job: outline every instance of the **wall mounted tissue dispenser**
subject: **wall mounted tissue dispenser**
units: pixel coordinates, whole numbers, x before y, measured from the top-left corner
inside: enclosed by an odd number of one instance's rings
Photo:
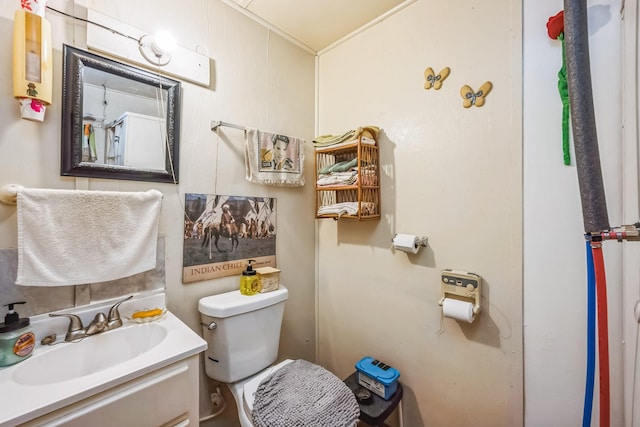
[[[441,274],[441,296],[439,303],[443,308],[444,317],[449,317],[467,322],[471,324],[481,309],[480,303],[481,297],[481,285],[482,279],[478,274],[448,269],[444,269]]]

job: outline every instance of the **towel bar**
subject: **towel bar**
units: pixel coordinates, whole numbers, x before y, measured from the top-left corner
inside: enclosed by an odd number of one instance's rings
[[[211,129],[212,131],[216,131],[218,127],[222,126],[227,127],[233,128],[241,130],[246,130],[246,127],[226,122],[220,121],[211,121]]]
[[[15,205],[17,202],[17,194],[23,187],[19,185],[15,184],[7,184],[0,187],[0,202],[6,204],[11,205]]]

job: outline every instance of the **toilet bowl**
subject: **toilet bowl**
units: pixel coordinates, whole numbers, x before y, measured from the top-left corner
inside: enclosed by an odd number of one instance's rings
[[[205,355],[205,373],[211,378],[227,385],[234,397],[238,410],[238,415],[242,427],[252,427],[251,414],[254,393],[261,381],[286,363],[271,366],[276,361],[285,302],[288,298],[288,291],[283,285],[277,290],[250,296],[243,295],[237,290],[201,298],[197,307],[200,313],[204,339],[209,343]]]
[[[359,415],[359,408],[353,394],[341,380],[320,366],[301,360],[285,360],[275,365],[285,304],[289,291],[282,286],[277,290],[245,297],[238,290],[202,298],[198,305],[204,337],[208,344],[205,354],[205,371],[209,377],[228,386],[236,402],[241,427],[252,427],[255,421],[264,425],[287,425],[288,420],[301,417],[315,420],[320,418],[328,423],[320,425],[352,425],[353,416]],[[334,412],[350,422],[336,423]],[[305,385],[304,391],[299,390],[300,383]],[[259,388],[258,399],[254,402],[254,397]],[[348,410],[341,410],[344,404]]]
[[[232,393],[238,409],[238,415],[241,427],[254,427],[251,416],[253,408],[255,393],[260,383],[267,377],[272,374],[285,365],[293,361],[288,359],[266,369],[255,375],[240,381],[230,384],[226,384]]]

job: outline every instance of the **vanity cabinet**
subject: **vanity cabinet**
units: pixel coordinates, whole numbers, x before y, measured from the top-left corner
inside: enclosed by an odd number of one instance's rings
[[[360,137],[356,140],[315,149],[316,195],[316,218],[330,218],[335,219],[348,218],[360,220],[380,220],[380,183],[378,145],[374,139],[366,142]]]
[[[52,412],[20,425],[25,427],[46,426],[84,427],[91,426],[136,427],[143,426],[197,426],[199,419],[198,401],[199,363],[198,354],[149,373]]]

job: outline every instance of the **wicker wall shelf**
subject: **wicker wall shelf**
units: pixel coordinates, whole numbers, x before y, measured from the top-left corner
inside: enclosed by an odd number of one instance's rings
[[[371,220],[380,220],[380,184],[378,147],[376,141],[375,145],[364,143],[359,138],[351,143],[341,144],[335,147],[330,146],[315,149],[316,193],[316,218]]]

